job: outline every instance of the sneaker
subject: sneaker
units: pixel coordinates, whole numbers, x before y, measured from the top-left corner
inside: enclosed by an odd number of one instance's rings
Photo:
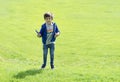
[[[54,65],[51,65],[51,69],[54,69]]]
[[[42,64],[41,69],[44,69],[46,65]]]

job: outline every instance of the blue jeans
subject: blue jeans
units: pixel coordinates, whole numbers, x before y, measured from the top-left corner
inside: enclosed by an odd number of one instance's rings
[[[52,43],[52,44],[45,45],[44,43],[43,48],[43,64],[46,66],[47,59],[48,49],[50,49],[50,65],[54,65],[54,56],[55,44]]]

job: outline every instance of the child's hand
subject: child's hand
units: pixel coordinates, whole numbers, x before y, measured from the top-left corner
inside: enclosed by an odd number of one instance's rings
[[[36,30],[34,31],[37,33],[37,37],[40,38],[41,36],[41,34]]]
[[[38,33],[37,36],[39,39],[41,36],[41,34]]]
[[[59,32],[55,34],[55,38],[59,36],[61,34]]]

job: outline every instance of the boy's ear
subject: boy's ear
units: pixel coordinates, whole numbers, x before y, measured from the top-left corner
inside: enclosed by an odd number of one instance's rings
[[[53,20],[53,17],[50,18]]]

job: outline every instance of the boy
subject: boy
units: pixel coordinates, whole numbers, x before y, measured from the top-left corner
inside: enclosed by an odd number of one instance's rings
[[[44,14],[44,18],[45,22],[41,27],[40,31],[37,36],[40,37],[42,37],[43,49],[43,63],[41,67],[41,68],[45,68],[47,60],[48,49],[50,49],[50,61],[51,69],[54,69],[54,57],[55,43],[56,37],[60,35],[59,29],[58,28],[56,24],[52,22],[53,18],[53,14],[49,12],[48,12]]]

